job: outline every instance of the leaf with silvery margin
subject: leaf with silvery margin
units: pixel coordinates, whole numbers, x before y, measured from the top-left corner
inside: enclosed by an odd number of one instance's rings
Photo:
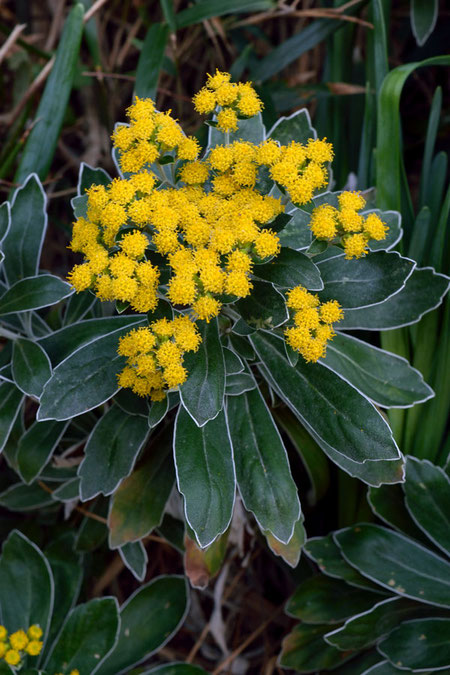
[[[127,599],[120,609],[120,631],[115,647],[99,669],[95,671],[98,675],[119,675],[130,672],[131,668],[140,663],[156,651],[162,648],[181,626],[185,619],[189,604],[188,588],[185,579],[180,576],[161,576],[154,579],[148,584],[140,588]]]
[[[232,446],[226,416],[224,410],[202,427],[198,427],[183,407],[180,407],[175,421],[174,442],[174,454],[178,488],[185,500],[185,515],[188,523],[195,533],[199,545],[203,548],[209,545],[229,527],[234,505],[236,480]]]
[[[8,233],[11,223],[11,206],[9,202],[3,202],[0,206],[0,244]]]
[[[64,664],[66,671],[77,668],[81,673],[85,672],[92,675],[98,671],[102,663],[116,645],[120,628],[120,620],[117,599],[113,597],[94,598],[86,603],[77,606],[70,611],[56,640],[53,644],[49,655],[43,665],[50,672],[55,672]]]
[[[256,328],[248,325],[244,319],[240,318],[232,325],[232,333],[245,337],[255,332]]]
[[[99,420],[88,439],[84,452],[84,458],[79,467],[78,472],[80,479],[80,497],[82,501],[87,501],[100,494],[109,495],[114,492],[122,480],[130,474],[137,458],[148,437],[149,430],[146,418],[139,416],[130,415],[117,406],[112,406]]]
[[[342,333],[337,333],[333,339],[327,345],[326,357],[319,362],[334,372],[379,406],[387,408],[398,407],[404,408],[425,401],[434,396],[434,392],[424,381],[421,373],[410,365],[406,359]]]
[[[51,542],[44,552],[51,569],[55,585],[55,597],[58,601],[54,604],[49,635],[45,645],[43,655],[48,650],[68,613],[76,603],[79,595],[83,578],[83,572],[82,557],[74,551],[74,544],[75,538],[73,532],[66,532]]]
[[[162,401],[156,401],[152,402],[149,410],[147,419],[148,425],[151,429],[157,426],[164,418],[169,410],[169,399],[167,395]]]
[[[156,532],[161,536],[174,548],[179,552],[183,554],[185,551],[184,541],[185,529],[185,522],[174,517],[167,513],[166,512],[160,525],[156,528]]]
[[[286,247],[298,251],[306,249],[311,245],[312,239],[312,233],[309,225],[311,218],[311,214],[301,209],[292,206],[288,213],[292,218],[278,235],[282,247]]]
[[[66,326],[75,324],[84,319],[88,314],[92,315],[96,305],[97,307],[100,302],[93,293],[87,292],[76,293],[69,297],[66,305],[62,323],[63,327]]]
[[[435,670],[442,670],[450,667],[450,618],[446,617],[422,618],[404,622],[378,644],[378,650],[383,656],[387,657],[392,664],[403,669],[414,669],[414,671]]]
[[[244,369],[244,365],[242,361],[238,355],[232,350],[224,346],[223,352],[226,374],[229,375],[233,375],[241,373]]]
[[[404,483],[400,485],[382,485],[378,487],[370,487],[367,494],[367,500],[374,515],[398,531],[409,536],[427,546],[429,545],[428,540],[420,528],[416,526],[409,513],[405,505],[405,499],[402,487]]]
[[[226,379],[226,385],[225,392],[227,396],[239,396],[245,392],[248,392],[257,387],[256,383],[253,377],[246,373],[240,373],[233,375],[228,375]]]
[[[20,439],[18,445],[17,460],[18,470],[22,479],[29,484],[33,482],[51,458],[53,453],[57,447],[67,428],[69,422],[63,422],[47,421],[43,422],[35,421],[26,431]]]
[[[290,365],[284,352],[283,341],[275,336],[260,331],[249,338],[285,401],[306,427],[317,436],[319,445],[329,445],[345,457],[361,464],[368,460],[396,460],[400,455],[389,428],[371,403],[331,371],[318,364],[307,363],[301,358],[295,368]],[[345,418],[345,428],[340,427]]]
[[[184,538],[185,549],[184,558],[184,565],[185,573],[189,580],[192,587],[200,589],[205,589],[211,579],[217,574],[221,567],[226,553],[227,548],[229,529],[215,541],[205,549],[201,549],[193,538],[186,534]]]
[[[450,575],[450,563],[413,540],[393,531],[374,524],[363,523],[352,527],[337,531],[333,536],[345,559],[365,576],[374,581],[393,593],[428,604],[440,607],[450,607],[450,588],[448,582]],[[413,568],[410,561],[414,561]]]
[[[405,326],[418,322],[424,314],[434,309],[441,304],[443,298],[449,288],[449,278],[445,275],[436,273],[432,268],[416,269],[405,283],[405,287],[389,299],[379,304],[364,308],[347,310],[339,326],[339,330],[388,330]]]
[[[83,346],[99,338],[129,326],[129,330],[145,324],[145,317],[141,315],[135,316],[127,315],[125,316],[119,316],[89,319],[77,323],[73,325],[64,327],[37,341],[44,349],[49,356],[54,367],[55,366]]]
[[[0,494],[0,505],[9,510],[15,512],[24,512],[43,508],[53,504],[52,496],[37,484],[29,485],[25,485],[21,482],[9,486],[5,491]]]
[[[58,277],[48,274],[41,274],[43,275],[29,277],[19,280],[6,291],[0,298],[0,315],[6,315],[12,313],[19,313],[31,310],[39,309],[53,305],[68,297],[74,293],[72,286]]]
[[[232,143],[236,141],[246,141],[255,144],[261,143],[265,138],[265,128],[262,119],[261,113],[258,114],[248,119],[238,119],[238,130],[234,132],[229,133],[228,143]],[[218,145],[226,145],[226,138],[225,134],[215,127],[209,125],[208,130],[208,144],[204,155],[207,155],[210,149]]]
[[[145,577],[147,569],[148,557],[145,547],[141,541],[129,542],[118,549],[121,558],[124,564],[138,581],[142,582]]]
[[[0,452],[2,451],[6,444],[18,414],[21,408],[24,397],[21,391],[14,384],[7,381],[2,381],[0,384]]]
[[[236,302],[235,307],[244,320],[250,325],[254,325],[258,328],[265,328],[272,329],[286,322],[289,316],[284,297],[280,292],[276,290],[272,284],[254,280],[253,287],[251,295],[245,298],[241,298]]]
[[[329,444],[315,432],[313,428],[307,424],[303,418],[295,411],[283,392],[266,367],[261,362],[257,366],[261,374],[269,385],[297,416],[303,426],[307,428],[309,433],[319,446],[334,463],[351,476],[359,479],[370,485],[377,486],[387,483],[395,483],[402,482],[404,478],[404,470],[403,457],[399,455],[399,459],[383,460],[376,459],[374,460],[368,459],[363,462],[354,461],[344,455]]]
[[[368,610],[348,619],[344,625],[327,634],[325,638],[326,642],[344,651],[348,650],[365,649],[377,643],[380,638],[388,634],[404,620],[430,611],[412,601],[398,597],[390,597],[379,602]]]
[[[293,535],[287,544],[280,542],[270,531],[262,532],[266,538],[267,544],[274,555],[281,557],[291,568],[296,568],[300,560],[301,554],[306,538],[306,532],[303,523],[305,521],[302,513],[300,519],[295,523]]]
[[[403,235],[403,230],[401,226],[401,214],[396,211],[382,211],[378,209],[370,210],[370,213],[375,213],[380,217],[384,224],[389,227],[385,239],[379,241],[373,240],[369,240],[368,245],[371,251],[385,250],[389,251],[400,241]],[[369,211],[365,211],[361,214],[365,217],[369,214]]]
[[[102,185],[106,187],[112,180],[111,176],[102,168],[95,168],[84,162],[81,162],[78,175],[77,191],[77,195],[80,196],[84,195],[87,189],[93,185]]]
[[[182,404],[197,425],[202,426],[216,417],[223,408],[224,402],[225,378],[225,368],[222,347],[220,340],[217,318],[213,318],[209,323],[203,321],[198,324],[202,341],[197,352],[190,352],[185,355],[184,366],[189,374],[186,381],[180,388],[180,393]]]
[[[450,479],[442,468],[434,465],[429,460],[422,460],[409,456],[406,460],[405,482],[402,486],[405,496],[406,507],[414,521],[430,540],[446,554],[450,556]]]
[[[116,394],[119,388],[117,376],[125,365],[125,358],[119,355],[117,350],[120,337],[128,332],[129,328],[123,328],[114,332],[93,340],[78,349],[58,364],[45,387],[40,400],[41,404],[37,414],[39,421],[50,419],[63,420],[71,418],[93,409],[106,402]]]
[[[284,668],[291,668],[300,673],[315,673],[322,669],[333,669],[350,658],[351,654],[342,652],[335,648],[325,643],[323,637],[329,630],[329,625],[309,625],[302,623],[295,626],[293,630],[285,637],[282,643],[282,649],[279,660],[280,665]]]
[[[77,476],[70,479],[57,488],[53,490],[51,496],[53,500],[64,502],[70,502],[79,500],[80,480]]]
[[[361,675],[398,675],[405,672],[404,670],[400,670],[394,667],[389,661],[383,661],[376,664],[364,671]],[[427,673],[423,673],[423,675],[429,675],[427,671]],[[380,654],[378,658],[381,658]]]
[[[208,675],[207,672],[198,666],[182,663],[168,663],[170,664],[161,665],[156,667],[149,670],[144,671],[141,675]]]
[[[267,133],[267,137],[277,141],[282,145],[287,145],[294,141],[298,143],[305,144],[311,139],[317,139],[317,133],[312,125],[309,111],[305,108],[295,112],[288,117],[282,116]]]
[[[299,455],[308,477],[311,484],[311,488],[306,495],[306,499],[310,505],[317,503],[326,493],[328,488],[330,479],[329,464],[327,457],[320,451],[320,447],[287,407],[283,406],[277,408],[273,411],[274,417],[278,424],[288,436],[292,444]]]
[[[19,280],[37,275],[39,267],[39,261],[48,221],[46,211],[47,199],[38,176],[33,172],[26,180],[22,187],[15,192],[11,205],[11,217],[10,226],[2,242],[2,250],[5,256],[3,264],[3,271],[8,285],[13,285]]]
[[[173,487],[175,477],[174,472],[172,454],[172,427],[168,426],[158,435],[146,454],[128,478],[123,481],[114,494],[110,502],[110,509],[108,517],[109,539],[110,548],[118,548],[130,542],[134,542],[143,538],[162,522],[165,506]]]
[[[333,624],[338,623],[361,612],[366,611],[375,604],[377,596],[370,592],[348,586],[345,582],[322,575],[315,575],[305,580],[295,591],[288,601],[285,612],[291,616],[309,624]]]
[[[34,624],[39,624],[43,631],[43,641],[45,642],[49,629],[54,599],[54,582],[49,563],[39,548],[19,531],[13,530],[3,545],[0,563],[0,613],[2,617],[2,624],[8,626],[8,630],[12,632]]]
[[[92,552],[102,545],[107,536],[106,517],[108,510],[108,500],[105,498],[97,498],[89,508],[89,511],[93,516],[86,516],[82,521],[76,536],[75,546],[76,550],[83,553],[88,552]]]
[[[307,556],[315,562],[323,573],[330,577],[343,580],[349,585],[360,589],[367,590],[384,595],[384,590],[361,574],[342,557],[340,550],[333,538],[332,533],[325,536],[309,538],[305,546],[305,552]]]
[[[346,260],[342,255],[319,263],[319,269],[324,285],[324,290],[319,293],[320,301],[337,300],[344,309],[361,308],[381,303],[397,293],[404,287],[406,281],[413,271],[416,263],[406,258],[402,258],[398,252],[379,251],[374,253],[370,253],[363,258]]]
[[[242,336],[231,333],[229,336],[230,344],[234,351],[242,358],[246,360],[253,360],[255,357],[255,353],[247,338]]]
[[[21,391],[26,394],[37,398],[41,395],[43,387],[51,375],[51,365],[48,355],[38,343],[22,338],[14,340],[13,346],[12,371],[15,382]]]
[[[301,509],[296,486],[291,474],[287,453],[278,430],[258,387],[241,395],[229,399],[227,409],[228,420],[233,449],[237,483],[245,508],[253,513],[261,530],[270,532],[284,544],[288,544],[294,532],[294,527],[300,516]]]
[[[359,653],[353,656],[351,660],[345,663],[340,667],[333,669],[333,675],[360,675],[373,665],[379,663],[380,656],[376,649],[372,649],[365,652]]]
[[[301,285],[310,290],[318,291],[324,288],[319,269],[307,255],[289,248],[282,248],[280,252],[272,262],[260,265],[256,265],[253,269],[254,276],[284,288],[293,288],[294,286]]]
[[[434,30],[438,18],[439,10],[439,4],[438,0],[411,0],[410,15],[412,32],[419,47],[425,44],[428,38]]]
[[[145,417],[147,418],[149,411],[149,406],[146,398],[137,396],[131,389],[121,388],[112,401],[122,410],[130,415],[135,415]]]

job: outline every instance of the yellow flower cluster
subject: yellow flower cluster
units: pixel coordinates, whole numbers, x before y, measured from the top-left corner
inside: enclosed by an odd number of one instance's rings
[[[71,670],[69,675],[80,675],[78,669],[74,669],[72,670]],[[54,675],[63,675],[63,673],[57,673]]]
[[[193,97],[194,107],[201,114],[207,114],[213,112],[218,105],[220,109],[217,115],[217,128],[224,132],[236,131],[238,127],[238,119],[251,117],[257,114],[262,110],[263,104],[250,83],[232,83],[230,74],[216,70],[215,75],[208,75],[207,84]]]
[[[40,639],[43,633],[42,629],[37,625],[31,625],[27,632],[21,629],[8,635],[8,632],[4,626],[0,624],[0,660],[4,660],[8,665],[15,666],[19,666],[25,655],[36,656],[41,652],[43,644]]]
[[[320,358],[325,356],[327,342],[334,337],[333,324],[343,319],[343,312],[339,304],[335,299],[321,304],[318,296],[309,292],[302,286],[298,286],[288,291],[286,304],[293,312],[294,326],[285,329],[285,337],[288,344],[296,351],[300,353],[307,362],[315,362]]]
[[[306,145],[293,141],[289,145],[279,147],[277,151],[273,143],[267,148],[266,162],[270,167],[270,175],[280,186],[286,190],[294,204],[301,205],[311,201],[315,191],[326,186],[328,182],[328,173],[325,165],[333,159],[332,145],[324,139],[310,139]]]
[[[166,390],[176,387],[184,382],[187,377],[187,372],[183,365],[183,356],[185,352],[197,350],[201,342],[201,337],[194,322],[187,316],[180,315],[171,321],[165,319],[161,319],[152,323],[147,327],[142,327],[135,329],[120,339],[118,353],[127,358],[127,365],[118,376],[119,386],[130,389],[139,396],[148,396],[154,401],[162,400],[165,396]]]
[[[388,229],[376,213],[370,213],[365,217],[357,212],[363,209],[366,203],[362,195],[356,192],[343,191],[338,197],[339,209],[329,204],[324,204],[313,210],[310,225],[313,235],[318,239],[334,242],[340,241],[344,248],[346,259],[363,257],[368,251],[368,244],[371,239],[378,241],[385,239]]]
[[[179,124],[171,117],[170,111],[166,113],[156,112],[152,99],[141,99],[137,97],[135,103],[127,109],[127,113],[130,120],[129,125],[119,125],[111,136],[118,151],[119,162],[123,172],[137,173],[144,168],[148,168],[166,154],[175,150],[179,159],[192,160],[197,158],[200,148],[196,138],[185,136]]]

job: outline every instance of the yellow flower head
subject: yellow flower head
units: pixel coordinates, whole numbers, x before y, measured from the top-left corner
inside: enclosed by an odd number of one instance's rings
[[[38,640],[42,637],[43,633],[43,632],[40,626],[36,624],[32,624],[34,625],[30,626],[27,632],[28,636],[31,640]]]
[[[218,129],[224,132],[236,131],[238,128],[238,118],[236,113],[233,109],[229,108],[224,108],[218,113],[217,118],[217,125]]]
[[[25,648],[26,653],[27,653],[32,656],[36,656],[40,654],[41,651],[43,646],[43,642],[39,640],[35,639],[32,639]]]
[[[2,641],[6,640],[8,633],[8,632],[4,626],[2,625],[0,625],[0,641]]]
[[[19,652],[15,649],[9,649],[4,656],[4,659],[7,664],[14,666],[18,665],[20,663],[21,659]]]
[[[367,217],[364,223],[363,229],[366,234],[372,239],[379,241],[385,239],[387,232],[389,229],[382,221],[376,213],[370,213]]]
[[[204,86],[193,98],[195,110],[201,114],[207,114],[211,112],[215,109],[216,105],[216,97],[214,93],[205,87]]]
[[[193,304],[193,309],[199,319],[209,322],[211,319],[219,314],[221,306],[221,303],[216,299],[208,295],[204,295],[199,297]]]
[[[365,200],[359,192],[345,191],[338,195],[338,200],[340,209],[348,209],[358,211],[365,207]]]
[[[348,259],[355,258],[359,258],[365,256],[368,251],[368,246],[366,237],[362,234],[356,233],[358,234],[352,234],[345,238],[344,243],[345,258]]]

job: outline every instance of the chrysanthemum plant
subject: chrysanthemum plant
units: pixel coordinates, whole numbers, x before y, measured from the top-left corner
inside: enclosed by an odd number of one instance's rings
[[[400,214],[376,210],[373,192],[331,192],[332,144],[317,138],[305,109],[279,121],[268,132],[263,126],[260,101],[250,84],[233,84],[227,74],[215,73],[193,100],[198,113],[210,115],[208,145],[202,154],[196,138],[187,137],[169,112],[157,112],[152,101],[136,99],[128,111],[128,124],[118,124],[112,136],[118,175],[114,180],[102,170],[81,165],[71,247],[81,257],[66,280],[39,270],[40,252],[47,225],[44,192],[33,174],[0,211],[3,266],[0,305],[2,335],[9,341],[0,354],[0,428],[7,461],[18,480],[0,496],[0,502],[12,509],[80,500],[108,521],[110,547],[119,551],[139,579],[145,559],[141,540],[154,530],[183,548],[173,529],[181,519],[185,525],[186,565],[209,547],[218,554],[204,557],[204,568],[217,569],[237,498],[251,514],[274,552],[296,565],[304,537],[302,512],[285,445],[288,435],[297,447],[315,488],[316,467],[326,464],[320,450],[342,470],[372,486],[403,481],[403,459],[381,409],[412,406],[434,395],[419,373],[404,360],[354,336],[353,331],[387,330],[416,322],[441,302],[449,279],[430,268],[418,269],[413,261],[392,250],[402,236]],[[36,420],[24,427],[22,409],[30,400],[39,402]]]

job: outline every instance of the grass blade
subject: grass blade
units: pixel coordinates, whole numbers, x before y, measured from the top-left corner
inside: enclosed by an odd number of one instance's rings
[[[159,76],[169,32],[169,26],[161,23],[156,23],[151,25],[147,32],[139,59],[136,74],[136,95],[142,98],[150,97],[155,100]]]

